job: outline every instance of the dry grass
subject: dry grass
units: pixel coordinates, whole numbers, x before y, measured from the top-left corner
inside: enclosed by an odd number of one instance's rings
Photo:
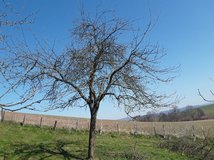
[[[173,135],[177,137],[188,136],[194,135],[202,138],[206,136],[209,137],[214,137],[214,120],[189,121],[185,122],[137,122],[133,121],[111,120],[98,120],[97,127],[98,131],[101,127],[103,132],[118,132],[135,133],[147,135],[154,135],[156,130],[156,134],[167,135]],[[57,128],[76,129],[80,130],[83,129],[87,130],[89,127],[89,119],[79,118],[75,118],[56,116],[29,114],[6,112],[5,115],[5,120],[10,121],[14,121],[19,123],[23,121],[25,115],[25,124],[39,125],[42,116],[42,126],[53,126],[55,121],[57,120]]]

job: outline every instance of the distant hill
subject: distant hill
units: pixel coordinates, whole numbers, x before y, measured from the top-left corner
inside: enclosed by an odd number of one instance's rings
[[[139,115],[134,117],[134,119],[138,121],[151,122],[158,121],[162,122],[166,121],[170,122],[179,121],[190,121],[199,120],[214,119],[214,104],[206,104],[202,105],[188,106],[181,108],[175,108],[162,112],[157,113],[153,112],[150,113],[150,112],[145,115]]]
[[[188,106],[180,108],[177,108],[177,111],[181,113],[184,113],[186,114],[185,115],[185,116],[190,113],[186,113],[185,113],[188,110],[189,106],[190,107],[194,110],[198,112],[198,111],[201,112],[198,109],[202,110],[204,114],[203,115],[202,113],[200,118],[196,118],[195,120],[206,119],[214,119],[214,103],[212,104],[206,104],[200,105]],[[161,116],[169,115],[171,115],[169,114],[173,112],[173,109],[171,109],[164,111],[160,112],[156,112],[155,114],[155,112],[148,115],[144,114],[146,115],[139,115],[134,117],[135,120],[144,121],[145,121],[145,117],[146,119],[149,117],[147,116],[152,116],[152,120],[147,120],[149,121],[159,121],[156,119],[158,119],[161,117],[157,118],[157,115],[158,117],[161,113],[163,115]],[[128,117],[127,118],[119,119],[125,121],[129,121],[132,119]],[[175,117],[175,115],[172,115],[172,117]],[[169,121],[174,121],[172,120],[171,120]],[[183,119],[186,120],[185,118]],[[183,121],[182,119],[181,121]]]
[[[214,116],[214,102],[213,104],[210,104],[196,105],[190,107],[197,109],[195,108],[199,108],[202,109],[205,114],[205,115],[210,116]],[[178,108],[178,109],[180,112],[185,111],[188,107],[187,105],[186,107]],[[172,112],[173,110],[174,109],[171,109],[164,111],[161,113],[167,113],[165,114]]]
[[[205,115],[210,116],[214,116],[214,104],[207,104],[209,105],[205,105],[198,107],[202,109],[205,114]]]

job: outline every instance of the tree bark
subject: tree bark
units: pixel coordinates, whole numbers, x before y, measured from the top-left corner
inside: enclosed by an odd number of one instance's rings
[[[97,114],[97,110],[99,109],[95,109],[99,106],[94,107],[96,106],[94,106],[92,110],[91,108],[91,116],[90,123],[89,138],[88,153],[88,159],[90,160],[94,160],[95,158],[95,153],[96,137],[96,126]]]

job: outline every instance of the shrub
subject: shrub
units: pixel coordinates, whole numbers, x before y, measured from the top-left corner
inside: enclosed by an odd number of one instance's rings
[[[194,141],[193,140],[193,139],[189,137],[185,137],[179,138],[173,137],[167,140],[166,139],[162,140],[159,144],[160,147],[163,147],[175,152],[181,152],[182,154],[186,154],[191,157],[195,157],[200,160],[213,160],[214,154],[214,139],[204,139],[206,140],[198,139]]]

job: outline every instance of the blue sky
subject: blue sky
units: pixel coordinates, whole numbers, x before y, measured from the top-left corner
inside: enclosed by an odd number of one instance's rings
[[[33,34],[39,39],[45,39],[51,42],[55,41],[56,45],[59,49],[63,48],[65,44],[69,42],[70,30],[80,14],[78,13],[82,6],[91,16],[98,10],[115,10],[117,16],[125,19],[136,20],[136,26],[142,26],[146,24],[151,14],[151,18],[155,25],[155,26],[148,38],[154,43],[158,43],[160,46],[165,48],[167,55],[163,60],[163,64],[167,66],[176,66],[180,65],[180,70],[176,73],[177,77],[170,85],[159,86],[159,92],[169,93],[176,92],[182,99],[178,105],[179,107],[183,107],[187,105],[196,105],[205,103],[198,94],[197,89],[200,89],[203,94],[208,98],[214,98],[209,94],[209,90],[214,88],[214,73],[213,67],[214,53],[214,17],[214,0],[89,0],[84,0],[80,1],[76,0],[23,0],[21,1],[11,1],[12,5],[20,12],[21,16],[35,12],[35,22],[31,25],[25,26],[27,36]],[[122,109],[116,108],[109,102],[105,102],[101,107],[97,118],[108,119],[118,119],[126,117]],[[80,117],[89,117],[89,110],[87,109],[70,108],[70,109],[62,111],[52,111],[45,114],[53,114]]]

